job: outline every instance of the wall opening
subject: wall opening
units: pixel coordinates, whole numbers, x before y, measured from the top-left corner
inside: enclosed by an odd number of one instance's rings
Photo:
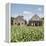
[[[20,23],[17,24],[20,25]]]

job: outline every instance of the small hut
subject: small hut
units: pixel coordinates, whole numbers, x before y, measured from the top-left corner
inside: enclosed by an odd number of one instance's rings
[[[24,25],[25,23],[25,19],[24,21],[23,16],[17,16],[13,21],[14,24],[17,25]]]
[[[42,26],[43,21],[42,20],[39,16],[35,14],[29,21],[29,25],[36,26]]]

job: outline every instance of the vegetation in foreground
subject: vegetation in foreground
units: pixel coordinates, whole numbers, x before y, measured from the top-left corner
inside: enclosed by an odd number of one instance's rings
[[[37,27],[33,26],[15,26],[17,25],[11,27],[11,42],[20,42],[33,41],[37,41],[44,40],[44,30],[43,26],[35,26]]]

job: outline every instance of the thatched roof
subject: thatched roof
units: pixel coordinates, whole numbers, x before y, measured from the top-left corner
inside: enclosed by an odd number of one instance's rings
[[[31,21],[42,21],[42,20],[38,15],[34,15],[30,20]]]
[[[14,19],[17,21],[17,20],[21,21],[25,21],[23,18],[23,16],[18,16]]]

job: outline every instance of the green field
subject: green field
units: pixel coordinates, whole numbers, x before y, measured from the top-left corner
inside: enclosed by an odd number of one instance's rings
[[[35,26],[37,27],[33,26],[15,26],[17,25],[11,27],[11,42],[20,42],[33,41],[39,41],[44,40],[44,27],[42,26]]]

